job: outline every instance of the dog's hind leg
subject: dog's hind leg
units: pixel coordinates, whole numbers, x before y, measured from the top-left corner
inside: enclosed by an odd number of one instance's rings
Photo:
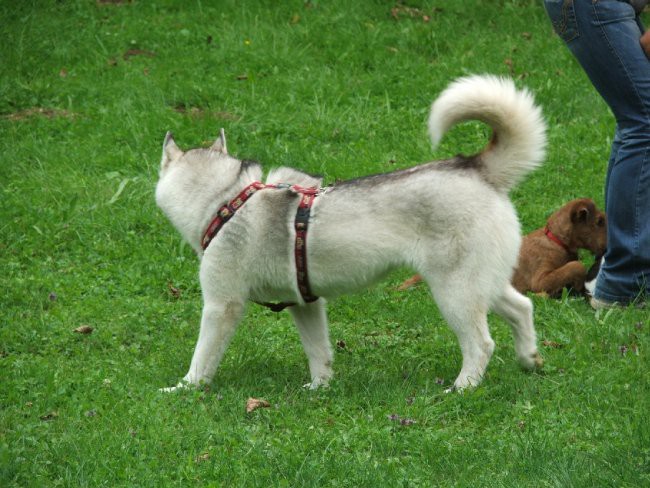
[[[466,283],[461,286],[453,286],[452,280],[441,280],[447,284],[431,288],[433,296],[443,316],[457,336],[462,354],[462,368],[451,390],[461,390],[467,387],[478,385],[481,381],[494,350],[495,345],[489,333],[487,319],[487,306],[482,305],[479,297],[472,290],[468,291]]]
[[[333,355],[329,340],[328,325],[324,298],[321,298],[314,302],[290,307],[289,310],[296,324],[308,360],[311,377],[311,384],[305,385],[314,390],[320,386],[326,386],[333,375],[332,369]]]
[[[531,301],[526,297],[518,292],[508,283],[501,297],[496,300],[493,305],[493,311],[502,317],[510,324],[514,338],[516,355],[522,367],[528,369],[541,368],[543,364],[543,360],[538,351],[536,341],[536,335],[533,323],[533,309]]]
[[[202,383],[209,383],[212,379],[228,345],[235,331],[244,310],[244,303],[229,301],[208,303],[204,305],[201,321],[199,336],[188,372],[181,382],[175,387],[165,389],[162,391],[170,391],[190,385],[198,385]]]

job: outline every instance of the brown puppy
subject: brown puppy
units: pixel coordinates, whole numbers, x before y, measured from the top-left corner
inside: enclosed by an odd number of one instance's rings
[[[578,249],[587,249],[599,258],[604,254],[606,247],[606,216],[596,206],[592,200],[583,198],[571,201],[550,216],[545,227],[536,230],[527,235],[523,239],[519,254],[519,261],[512,280],[513,286],[520,292],[532,291],[537,293],[544,292],[551,296],[559,294],[565,286],[579,292],[583,290],[587,271],[578,258]]]
[[[523,238],[517,268],[512,279],[513,286],[521,293],[529,291],[546,294],[553,296],[560,294],[565,285],[578,292],[583,291],[587,270],[578,258],[578,249],[587,249],[595,255],[597,264],[606,250],[606,215],[598,209],[592,200],[583,198],[571,201],[550,216],[545,227],[535,230]],[[418,275],[414,275],[399,286],[398,290],[404,290],[418,283],[422,278]]]

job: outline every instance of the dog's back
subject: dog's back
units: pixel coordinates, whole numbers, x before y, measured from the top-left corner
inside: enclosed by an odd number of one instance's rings
[[[459,156],[443,161],[428,163],[400,171],[361,178],[337,184],[320,196],[314,204],[312,230],[309,239],[311,277],[315,292],[326,295],[346,292],[372,282],[394,267],[405,265],[428,272],[431,280],[442,281],[452,270],[486,268],[494,271],[494,277],[485,279],[484,285],[490,289],[496,282],[507,281],[516,263],[520,237],[518,218],[507,196],[508,190],[539,164],[544,154],[545,126],[540,112],[527,92],[517,91],[511,81],[490,77],[468,77],[453,83],[433,104],[429,122],[431,139],[435,145],[454,123],[475,118],[490,124],[494,131],[491,141],[481,153],[470,157]]]

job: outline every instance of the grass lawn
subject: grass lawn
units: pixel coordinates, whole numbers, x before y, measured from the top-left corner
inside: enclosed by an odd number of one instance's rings
[[[614,118],[551,28],[540,1],[510,0],[343,1],[20,1],[0,1],[0,427],[0,487],[90,486],[558,486],[650,486],[650,322],[647,311],[619,310],[595,315],[583,299],[548,300],[534,296],[536,325],[546,365],[542,373],[526,374],[516,364],[509,328],[495,316],[489,320],[497,348],[482,386],[462,394],[444,394],[460,369],[460,348],[423,286],[399,293],[395,288],[410,272],[396,272],[370,291],[330,301],[331,340],[336,344],[334,381],[329,389],[311,392],[300,387],[309,380],[306,360],[290,318],[252,304],[210,388],[171,394],[157,392],[185,375],[197,336],[201,307],[197,259],[156,207],[153,195],[164,133],[171,129],[183,149],[210,143],[224,126],[230,153],[272,165],[289,165],[324,175],[327,182],[408,167],[416,163],[481,149],[489,133],[483,125],[469,123],[453,130],[433,153],[425,129],[430,102],[453,78],[470,73],[506,74],[533,91],[549,123],[548,161],[511,194],[526,232],[542,225],[549,214],[570,199],[587,195],[602,205],[605,170]],[[245,413],[248,397],[265,398],[271,407]],[[93,328],[91,335],[74,332],[82,325]]]

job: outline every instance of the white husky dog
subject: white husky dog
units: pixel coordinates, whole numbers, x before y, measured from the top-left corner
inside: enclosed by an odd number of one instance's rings
[[[168,132],[164,142],[159,181],[156,190],[156,202],[200,257],[200,279],[204,303],[198,340],[187,376],[175,388],[211,381],[241,318],[248,300],[260,302],[288,302],[309,362],[312,389],[327,384],[332,377],[332,357],[324,299],[366,287],[396,267],[409,266],[424,277],[441,312],[457,336],[462,354],[462,368],[452,388],[458,390],[480,383],[495,347],[488,329],[487,315],[491,309],[511,324],[517,358],[525,369],[543,366],[536,344],[531,302],[509,285],[520,247],[520,226],[507,192],[543,161],[546,140],[543,117],[528,91],[518,91],[510,80],[487,76],[472,76],[458,79],[446,89],[432,105],[428,127],[434,147],[451,125],[474,118],[492,126],[493,136],[483,151],[471,157],[458,156],[444,161],[427,163],[404,170],[347,181],[322,188],[312,202],[306,245],[308,282],[315,301],[304,301],[296,276],[296,212],[303,195],[283,185],[258,190],[221,228],[204,250],[204,234],[219,212],[245,188],[262,180],[263,172],[261,165],[229,156],[223,131],[211,148],[181,151]],[[270,170],[265,184],[283,183],[319,188],[321,180],[287,167]]]

